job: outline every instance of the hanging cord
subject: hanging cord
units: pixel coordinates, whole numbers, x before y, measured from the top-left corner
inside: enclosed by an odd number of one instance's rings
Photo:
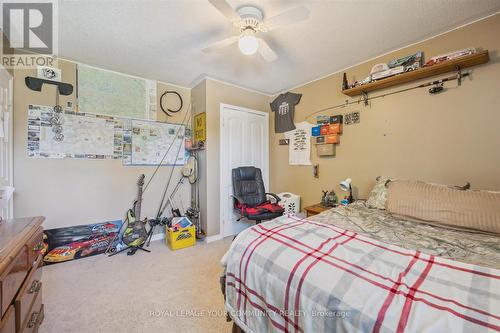
[[[144,193],[145,193],[149,185],[157,173],[163,162],[173,146],[182,127],[182,126],[186,126],[187,124],[186,120],[189,121],[191,117],[190,114],[191,105],[189,105],[185,115],[184,116],[182,121],[175,134],[175,138],[174,139],[167,149],[167,150],[160,161],[157,165],[153,173],[148,181],[144,187],[143,192]],[[188,115],[189,115],[189,119],[186,119]]]
[[[456,80],[461,83],[461,79],[470,75],[470,73],[459,73],[458,74],[441,79],[421,84],[421,85],[411,87],[384,94],[378,95],[372,97],[368,97],[365,95],[361,98],[354,101],[350,101],[346,100],[345,103],[336,105],[329,107],[324,108],[317,111],[308,115],[306,119],[312,116],[322,112],[334,109],[343,108],[347,107],[348,105],[355,104],[359,104],[363,102],[367,104],[368,101],[400,93],[412,90],[429,86],[441,84],[448,81]]]
[[[198,174],[198,159],[196,155],[194,154],[193,154],[189,157],[192,157],[194,160],[194,165],[193,172],[196,173],[196,177],[194,181],[191,181],[188,176],[188,180],[191,185],[195,184],[198,180],[199,175]]]
[[[173,113],[177,113],[178,112],[182,109],[183,105],[183,100],[181,96],[178,92],[174,91],[166,91],[161,95],[160,100],[160,107],[163,112],[168,116],[170,117],[172,116],[169,112]],[[163,98],[168,94],[172,94],[176,95],[179,99],[180,103],[180,105],[177,110],[173,110],[167,107],[165,111],[165,109],[163,106]]]

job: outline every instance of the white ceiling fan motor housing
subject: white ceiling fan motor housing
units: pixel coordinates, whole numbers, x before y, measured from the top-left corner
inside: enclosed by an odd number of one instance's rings
[[[256,32],[261,30],[261,25],[263,18],[263,14],[261,10],[256,7],[250,6],[244,6],[237,9],[237,14],[241,17],[241,21],[236,23],[240,30],[242,32],[248,29],[252,29]]]

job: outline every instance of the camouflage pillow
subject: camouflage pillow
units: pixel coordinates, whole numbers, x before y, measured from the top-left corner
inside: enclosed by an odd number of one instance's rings
[[[369,208],[385,209],[387,194],[388,183],[396,179],[386,176],[380,176],[376,178],[377,182],[371,191],[369,195],[367,200],[367,204]]]

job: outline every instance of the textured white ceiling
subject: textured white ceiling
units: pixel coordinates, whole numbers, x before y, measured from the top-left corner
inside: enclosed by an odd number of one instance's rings
[[[240,53],[236,45],[210,54],[200,52],[203,47],[236,32],[229,22],[206,0],[61,0],[59,8],[59,56],[68,59],[129,74],[190,87],[202,77],[207,76],[269,94],[273,94],[326,75],[387,52],[435,35],[496,12],[500,11],[500,0],[344,0],[334,1],[276,0],[270,1],[248,0],[228,0],[235,9],[246,4],[255,5],[262,9],[266,18],[303,4],[311,11],[309,20],[293,24],[263,35],[279,56],[276,62],[266,63],[259,55],[247,56]]]

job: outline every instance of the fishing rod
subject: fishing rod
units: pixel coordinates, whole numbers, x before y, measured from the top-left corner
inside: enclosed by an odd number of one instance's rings
[[[172,142],[167,149],[159,163],[157,165],[153,173],[148,181],[144,187],[143,193],[145,192],[153,179],[157,173],[163,162],[173,146],[179,133],[183,126],[186,126],[187,124],[186,119],[189,114],[189,119],[188,117],[187,121],[189,121],[191,117],[190,113],[191,105],[190,103],[188,109],[184,115],[183,119],[175,134],[174,140]]]
[[[362,101],[367,107],[368,101],[408,91],[416,89],[431,86],[435,86],[429,89],[429,94],[435,94],[443,91],[444,89],[443,84],[446,82],[456,80],[458,81],[458,84],[460,87],[462,78],[469,76],[470,74],[469,72],[463,73],[459,72],[452,76],[446,77],[442,79],[431,81],[415,86],[399,90],[370,97],[363,91],[363,97],[353,101],[346,100],[345,103],[336,105],[329,107],[324,108],[313,113],[308,115],[306,118],[308,118],[316,114],[333,109],[344,108],[352,104],[360,104]]]
[[[160,219],[166,206],[165,207],[163,206],[168,189],[170,185],[175,167],[175,165],[173,165],[170,171],[169,177],[163,193],[162,197],[156,216],[156,220]],[[185,118],[188,114],[187,121],[190,121],[191,117],[191,104],[190,104],[184,118]],[[175,156],[178,156],[182,147],[182,142],[181,142],[178,147],[177,152]],[[172,147],[177,138],[177,134],[170,146],[169,149]],[[186,119],[183,119],[183,125],[184,123]]]

